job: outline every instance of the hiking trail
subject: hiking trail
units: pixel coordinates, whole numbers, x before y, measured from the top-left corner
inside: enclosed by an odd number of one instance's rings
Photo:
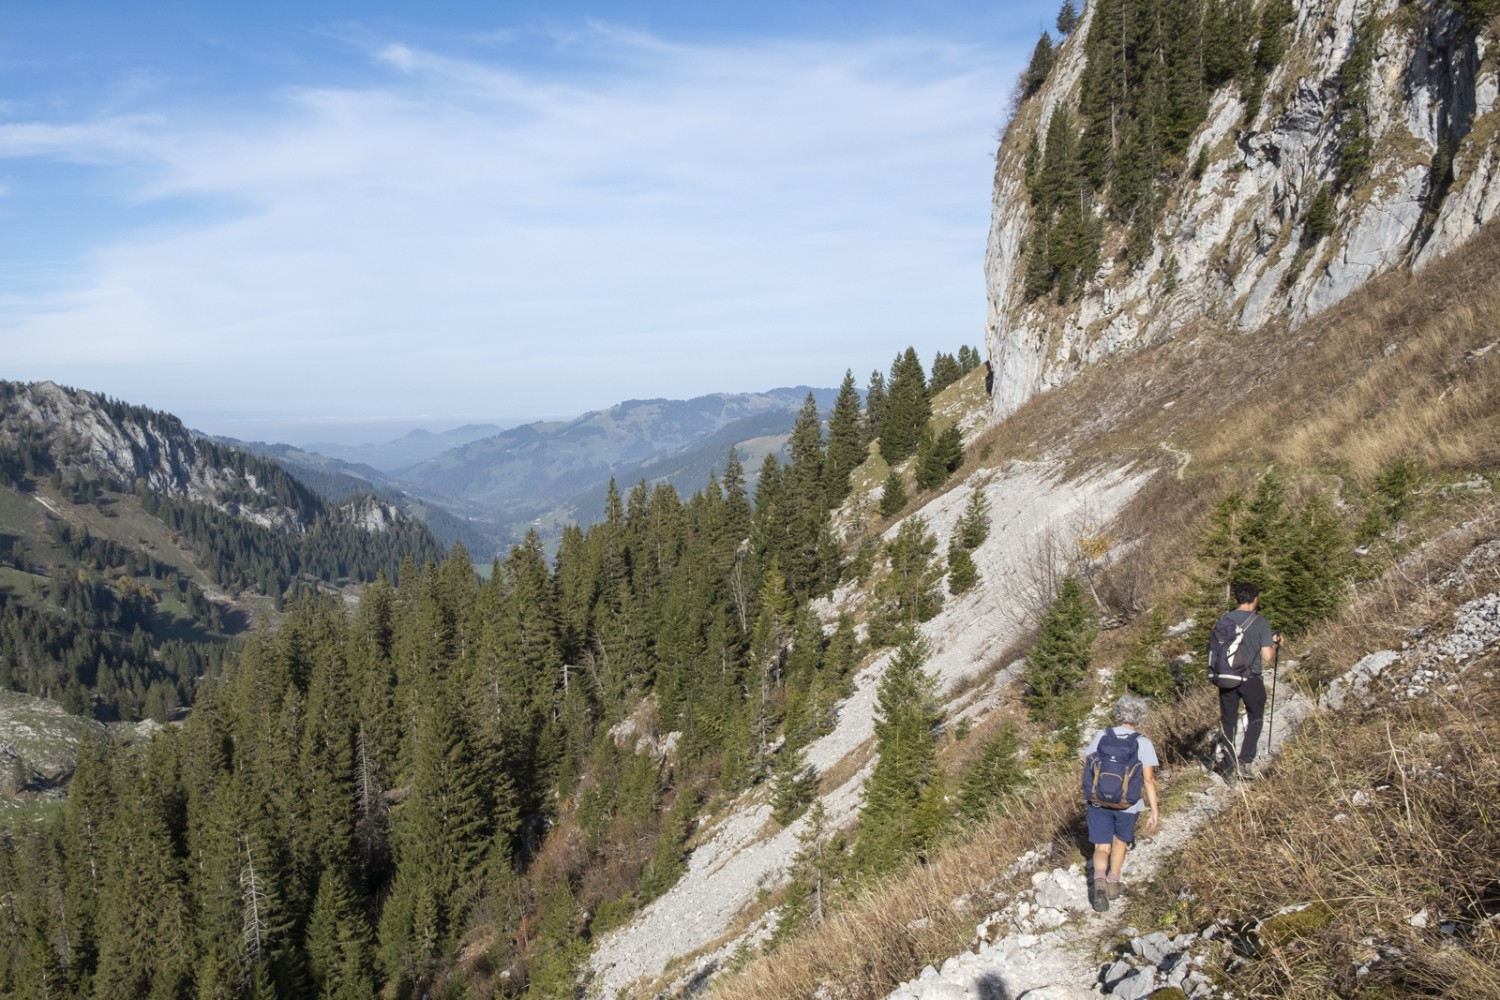
[[[1112,901],[1108,913],[1095,913],[1089,905],[1082,858],[1067,867],[1042,868],[1047,855],[1045,844],[1018,859],[1019,871],[1033,865],[1032,887],[1016,894],[978,924],[975,945],[889,992],[885,1000],[1080,1000],[1102,996],[1136,1000],[1164,987],[1176,987],[1192,998],[1219,996],[1192,945],[1210,939],[1215,929],[1173,937],[1159,932],[1142,935],[1131,927],[1131,894],[1154,891],[1151,884],[1162,865],[1212,819],[1246,793],[1243,784],[1227,784],[1215,774],[1208,788],[1194,795],[1187,805],[1164,816],[1154,835],[1141,834],[1125,866],[1126,893]],[[1316,710],[1335,710],[1383,683],[1400,699],[1416,699],[1447,686],[1479,656],[1500,647],[1500,592],[1463,604],[1449,628],[1403,646],[1402,651],[1381,650],[1364,657],[1330,686],[1317,705],[1290,683],[1282,683],[1266,721],[1271,743],[1263,743],[1261,757],[1271,760]],[[1102,947],[1116,937],[1128,940],[1129,951],[1110,961]],[[1280,669],[1295,671],[1290,661]]]

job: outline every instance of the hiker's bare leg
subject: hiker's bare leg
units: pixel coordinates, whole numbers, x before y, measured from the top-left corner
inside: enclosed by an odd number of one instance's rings
[[[1114,880],[1120,879],[1128,844],[1116,837],[1108,847],[1108,862],[1107,877]]]
[[[1093,861],[1094,871],[1101,879],[1107,876],[1112,844],[1095,844],[1094,849],[1094,856]]]

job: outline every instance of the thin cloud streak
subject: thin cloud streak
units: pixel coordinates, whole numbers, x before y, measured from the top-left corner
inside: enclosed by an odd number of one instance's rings
[[[80,260],[72,290],[0,300],[0,347],[26,377],[56,377],[100,363],[121,365],[122,384],[99,388],[166,408],[287,409],[333,404],[378,414],[393,397],[422,412],[575,413],[629,396],[684,395],[806,381],[835,384],[847,365],[862,373],[913,341],[949,349],[979,340],[983,311],[982,258],[992,137],[1011,81],[996,55],[932,43],[686,45],[598,25],[567,43],[584,70],[565,77],[525,60],[478,62],[391,41],[367,50],[385,76],[378,86],[287,90],[263,107],[226,117],[221,109],[76,123],[0,125],[0,155],[116,164],[125,201],[215,205],[213,216],[118,235]],[[152,365],[201,374],[151,387]]]

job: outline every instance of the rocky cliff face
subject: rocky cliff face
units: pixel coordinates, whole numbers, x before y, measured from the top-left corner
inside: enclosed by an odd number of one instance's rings
[[[128,492],[138,483],[158,495],[205,503],[274,530],[298,533],[309,527],[309,512],[266,489],[266,473],[281,471],[269,463],[257,472],[258,462],[224,462],[233,451],[196,440],[176,417],[109,400],[89,392],[64,388],[49,381],[29,384],[1,383],[0,443],[30,443],[43,447],[57,471],[107,480],[112,487]]]
[[[1494,41],[1486,27],[1469,23],[1455,4],[1426,0],[1298,0],[1285,56],[1268,77],[1260,107],[1248,121],[1242,88],[1232,83],[1211,94],[1207,119],[1192,138],[1184,161],[1197,165],[1166,191],[1154,246],[1136,265],[1124,259],[1124,234],[1106,219],[1102,264],[1081,295],[1062,307],[1049,295],[1028,301],[1025,292],[1027,238],[1033,222],[1024,165],[1032,135],[1044,136],[1053,108],[1076,105],[1096,3],[1091,1],[1040,91],[1020,105],[999,150],[986,266],[989,297],[987,345],[997,373],[993,405],[997,417],[1010,413],[1038,391],[1063,384],[1080,370],[1115,353],[1156,343],[1201,319],[1250,330],[1281,319],[1295,325],[1345,298],[1368,279],[1397,267],[1420,267],[1456,249],[1500,207],[1500,158],[1497,71],[1487,53]],[[1340,97],[1360,85],[1368,118],[1369,166],[1356,184],[1339,186]],[[1314,201],[1325,188],[1333,194],[1331,231],[1321,238],[1307,226]],[[1346,70],[1362,32],[1370,55]]]

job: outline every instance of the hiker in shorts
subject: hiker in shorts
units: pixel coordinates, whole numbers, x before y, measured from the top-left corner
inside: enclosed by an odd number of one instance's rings
[[[1221,730],[1219,736],[1225,759],[1226,776],[1231,780],[1253,780],[1257,775],[1255,765],[1267,698],[1263,669],[1273,664],[1282,635],[1273,632],[1267,620],[1258,613],[1260,589],[1253,583],[1235,582],[1231,589],[1237,607],[1225,615],[1244,628],[1243,645],[1251,650],[1259,649],[1259,656],[1250,656],[1248,677],[1235,687],[1220,689]],[[1244,735],[1237,758],[1234,747],[1239,709],[1243,702],[1246,719]]]
[[[1138,732],[1136,728],[1146,717],[1147,704],[1140,696],[1126,695],[1114,704],[1113,715],[1116,725],[1095,735],[1084,752],[1086,758],[1096,752],[1108,733],[1118,737],[1135,737],[1135,756],[1141,766],[1140,797],[1125,809],[1107,808],[1086,800],[1089,841],[1094,847],[1091,872],[1088,880],[1090,903],[1096,911],[1108,911],[1110,899],[1116,898],[1122,890],[1121,874],[1127,851],[1134,841],[1137,821],[1144,808],[1149,808],[1145,829],[1150,833],[1157,828],[1159,820],[1155,769],[1160,761],[1151,740]]]

